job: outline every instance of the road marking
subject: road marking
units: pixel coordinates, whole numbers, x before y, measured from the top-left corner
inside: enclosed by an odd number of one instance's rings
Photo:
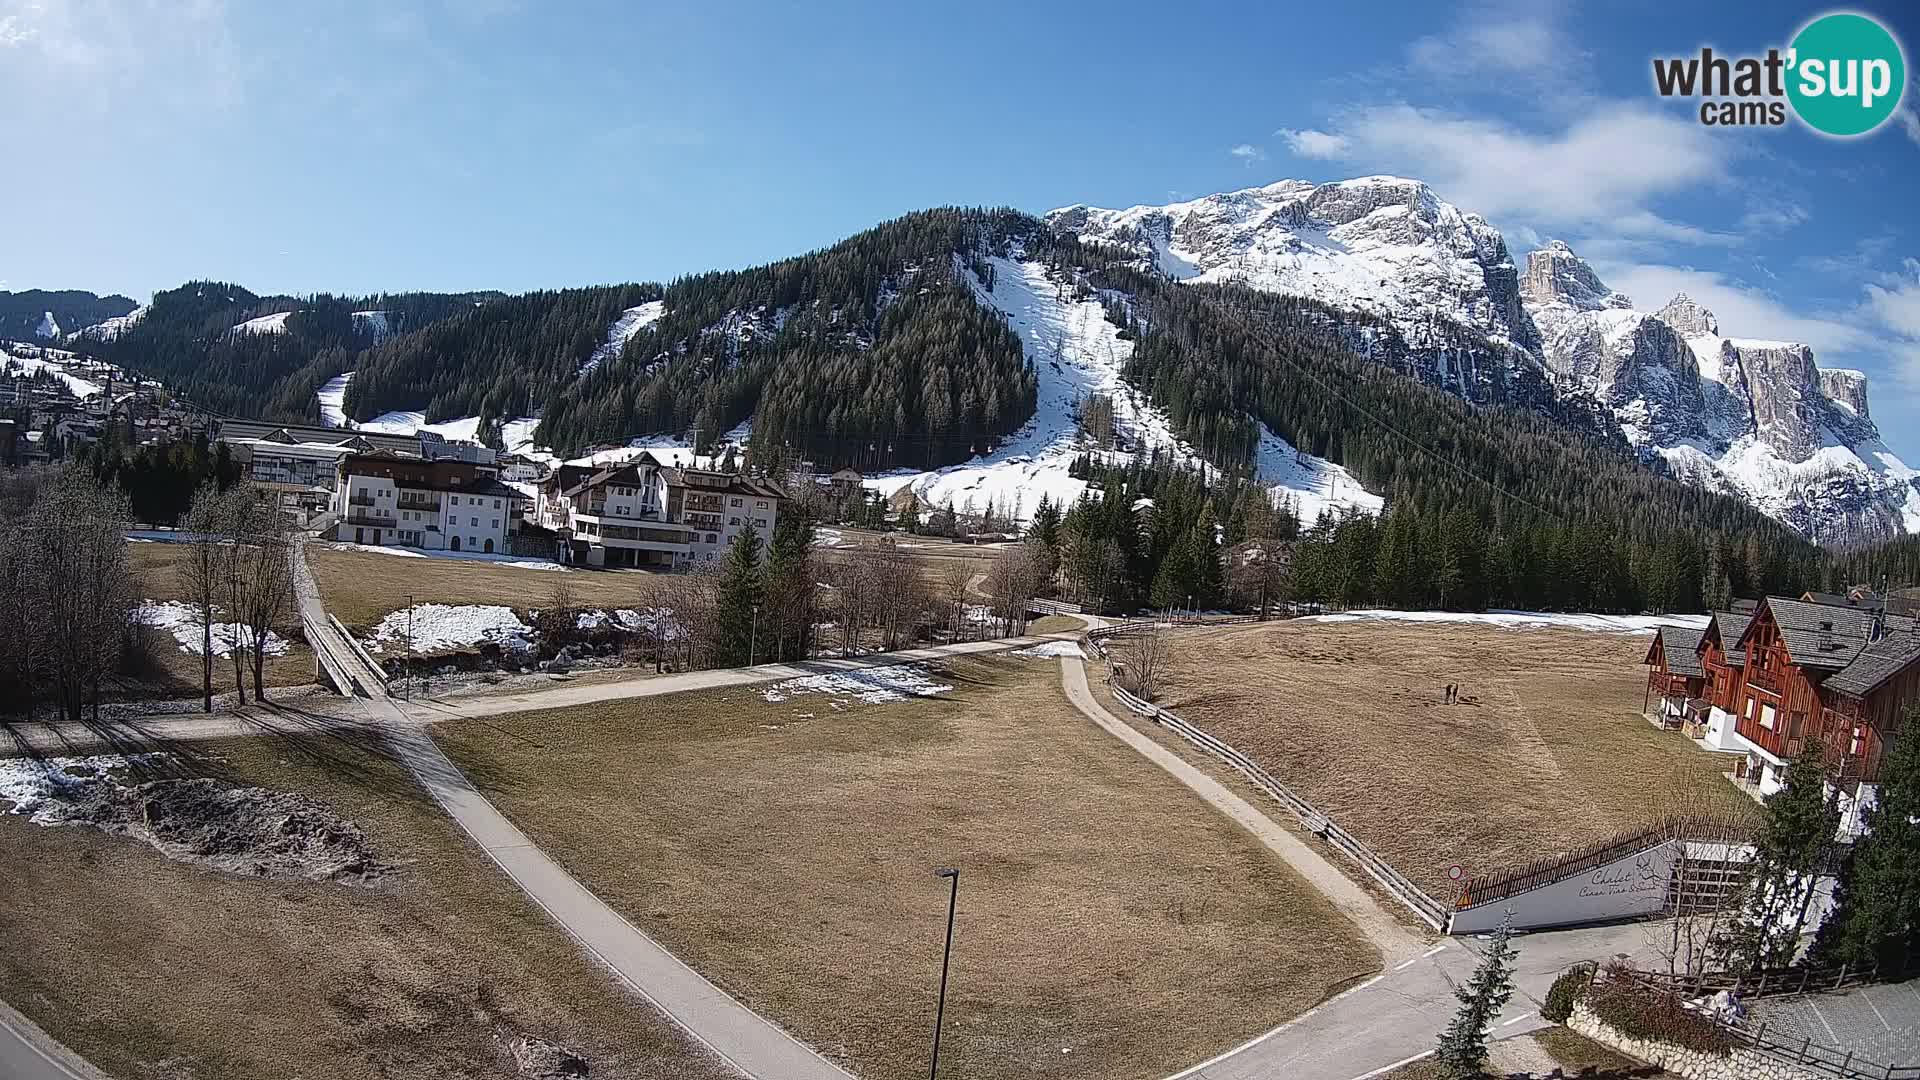
[[[1892,1031],[1893,1027],[1877,1007],[1871,997],[1868,988],[1863,987],[1859,992],[1861,998],[1868,1006],[1888,1031]]]
[[[1498,1026],[1504,1028],[1531,1019],[1531,1014],[1523,1014],[1501,1022]]]
[[[1240,1045],[1166,1078],[1166,1080],[1183,1080],[1255,1047],[1273,1037],[1304,1023],[1326,1008],[1381,981],[1386,975],[1381,974],[1337,994],[1304,1013]]]
[[[1424,957],[1416,957],[1407,960],[1396,966],[1393,971],[1401,971],[1419,962]]]
[[[1809,1006],[1816,1017],[1820,1021],[1836,1045],[1841,1040],[1815,1002],[1809,1001]]]
[[[1444,950],[1448,947],[1447,943],[1443,943],[1428,950],[1422,954],[1422,958],[1430,957]]]
[[[1425,1058],[1436,1052],[1430,1049],[1377,1069],[1364,1073],[1350,1079],[1353,1080],[1366,1080],[1389,1072],[1400,1067]]]

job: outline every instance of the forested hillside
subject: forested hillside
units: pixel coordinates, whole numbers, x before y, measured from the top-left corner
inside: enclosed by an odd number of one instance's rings
[[[0,340],[38,341],[47,338],[47,317],[52,316],[52,331],[70,333],[131,312],[137,307],[133,300],[119,295],[99,296],[94,293],[76,290],[11,292],[0,290]]]
[[[155,377],[192,402],[218,414],[285,420],[318,421],[314,390],[329,377],[352,368],[361,351],[408,328],[428,326],[499,295],[414,293],[356,297],[328,295],[262,297],[232,283],[200,281],[157,293],[138,319],[107,339],[78,341],[72,347]]]

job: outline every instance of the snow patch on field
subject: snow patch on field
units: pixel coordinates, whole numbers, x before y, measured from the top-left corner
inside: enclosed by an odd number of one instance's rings
[[[1045,659],[1067,657],[1085,659],[1085,655],[1077,642],[1071,641],[1053,641],[1012,651],[1010,655],[1022,657],[1040,658]]]
[[[0,798],[12,802],[12,814],[29,815],[34,824],[49,826],[69,823],[64,808],[74,800],[71,796],[96,786],[101,776],[165,760],[166,754],[146,754],[0,759]]]
[[[590,631],[611,628],[633,633],[646,633],[659,636],[663,640],[677,640],[683,636],[684,631],[672,610],[664,607],[654,607],[645,609],[616,609],[612,611],[594,610],[581,613],[577,620],[578,629]]]
[[[579,373],[583,375],[591,371],[604,361],[619,355],[629,340],[641,330],[659,320],[665,313],[665,302],[656,300],[626,309],[609,327],[605,341],[598,346],[582,366]]]
[[[1304,621],[1329,623],[1388,620],[1393,621],[1443,623],[1470,623],[1516,630],[1535,629],[1570,629],[1621,634],[1650,634],[1662,627],[1704,629],[1710,617],[1703,615],[1658,615],[1620,616],[1580,613],[1557,613],[1502,610],[1483,612],[1409,611],[1369,609],[1305,617]]]
[[[426,654],[462,651],[490,642],[512,654],[532,652],[533,628],[522,622],[510,607],[495,605],[460,605],[421,604],[387,614],[367,640],[370,650],[377,653],[407,651],[410,624],[412,636],[412,652]]]
[[[1034,417],[993,451],[958,465],[925,472],[897,472],[869,478],[865,485],[888,497],[908,486],[930,505],[1002,507],[1025,521],[1044,495],[1057,504],[1072,504],[1087,488],[1086,482],[1067,473],[1073,459],[1082,452],[1076,408],[1090,395],[1106,395],[1113,401],[1115,433],[1127,449],[1115,452],[1116,458],[1165,446],[1179,463],[1198,464],[1198,455],[1175,435],[1168,418],[1121,379],[1121,370],[1133,350],[1133,342],[1122,339],[1097,299],[1072,300],[1065,286],[1050,279],[1043,263],[993,258],[993,289],[971,278],[979,302],[1004,314],[1039,376]]]
[[[1294,446],[1261,423],[1261,436],[1256,452],[1257,477],[1276,500],[1284,498],[1295,502],[1301,523],[1310,527],[1326,510],[1357,510],[1377,515],[1385,505],[1382,498],[1366,491],[1344,467],[1313,455],[1300,453]]]
[[[932,696],[954,689],[951,685],[935,683],[928,668],[919,664],[901,664],[816,675],[779,682],[764,691],[765,701],[777,703],[798,695],[818,693],[859,700],[866,703],[880,703],[902,700],[910,696]]]
[[[181,651],[197,655],[204,655],[204,632],[201,623],[201,610],[198,605],[175,601],[144,600],[135,608],[134,619],[138,624],[155,628],[171,634],[179,644]],[[239,623],[214,622],[211,637],[214,655],[223,658],[230,657],[237,646],[251,651],[253,636],[251,629]],[[268,629],[262,652],[268,656],[282,656],[287,652],[290,642]]]

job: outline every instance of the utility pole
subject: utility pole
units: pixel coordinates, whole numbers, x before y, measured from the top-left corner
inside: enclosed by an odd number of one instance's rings
[[[936,1023],[929,1076],[931,1080],[937,1080],[938,1060],[943,1022],[944,1002],[948,979],[959,873],[957,868],[939,868],[935,876],[950,879],[950,898],[940,984],[936,1013]]]

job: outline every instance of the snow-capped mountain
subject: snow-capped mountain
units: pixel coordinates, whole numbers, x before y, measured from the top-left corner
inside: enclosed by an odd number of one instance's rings
[[[1740,497],[1823,544],[1854,544],[1920,530],[1920,476],[1883,445],[1868,413],[1865,376],[1854,370],[1820,368],[1805,344],[1724,336],[1713,314],[1683,295],[1650,313],[1609,287],[1563,242],[1533,250],[1519,272],[1502,236],[1481,217],[1445,202],[1419,180],[1370,177],[1325,184],[1290,180],[1180,203],[1113,210],[1071,205],[1046,215],[1052,227],[1132,252],[1141,265],[1182,281],[1229,282],[1314,300],[1383,318],[1417,351],[1460,329],[1477,334],[1503,355],[1507,373],[1541,371],[1564,402],[1590,399],[1612,416],[1630,443],[1686,480]],[[1477,402],[1488,385],[1448,369],[1447,350],[1431,350],[1408,370]]]
[[[1045,219],[1056,228],[1135,251],[1145,263],[1179,280],[1229,281],[1363,311],[1390,321],[1414,346],[1433,340],[1436,320],[1454,323],[1495,341],[1533,352],[1538,342],[1521,304],[1517,270],[1503,237],[1486,220],[1443,201],[1424,183],[1404,178],[1376,176],[1319,185],[1291,180],[1169,205],[1110,210],[1077,205],[1052,211]]]
[[[1692,482],[1735,494],[1822,543],[1847,545],[1920,530],[1920,490],[1913,485],[1916,474],[1883,444],[1868,412],[1865,375],[1849,369],[1820,369],[1806,344],[1725,336],[1713,314],[1683,293],[1652,314],[1634,308],[1629,298],[1605,288],[1591,268],[1562,242],[1531,252],[1521,288],[1525,308],[1541,332],[1543,358],[1562,392],[1591,394],[1614,414],[1630,442]]]

